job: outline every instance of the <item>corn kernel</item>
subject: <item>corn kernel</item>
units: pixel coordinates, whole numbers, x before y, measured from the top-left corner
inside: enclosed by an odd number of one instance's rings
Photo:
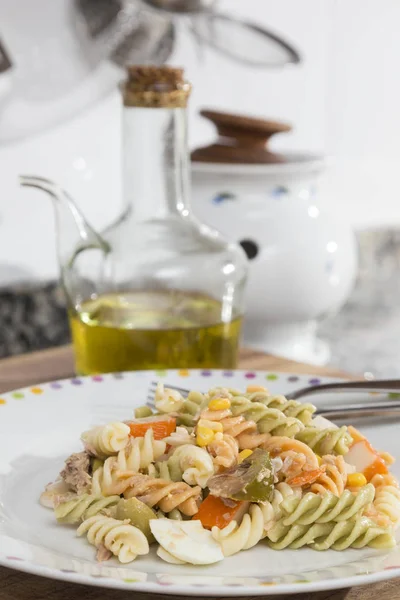
[[[211,400],[208,405],[208,408],[213,411],[226,410],[230,408],[231,407],[231,403],[229,399],[227,398],[218,398]]]
[[[320,457],[317,453],[316,456],[319,466],[320,465],[322,464],[322,460],[321,455]]]
[[[348,475],[347,481],[347,485],[350,487],[361,487],[367,484],[367,482],[366,478],[363,473],[355,472],[357,473],[352,473]]]
[[[209,444],[213,441],[214,437],[214,433],[212,429],[205,427],[199,426],[197,427],[196,436],[196,441],[198,446],[203,447],[207,446]]]
[[[200,419],[198,423],[198,427],[205,427],[210,429],[215,432],[223,432],[223,426],[221,422],[217,421],[213,421],[206,419]]]
[[[241,451],[238,456],[238,461],[239,465],[241,463],[253,453],[253,451],[249,449],[245,449]]]

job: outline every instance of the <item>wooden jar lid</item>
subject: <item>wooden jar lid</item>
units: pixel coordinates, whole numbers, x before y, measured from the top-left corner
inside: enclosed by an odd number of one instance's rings
[[[218,140],[213,144],[194,150],[191,155],[192,161],[214,163],[230,163],[265,164],[286,162],[284,157],[269,150],[267,146],[271,136],[279,133],[288,132],[293,129],[289,124],[244,116],[231,114],[209,110],[202,110],[200,114],[211,121],[215,126],[219,135]]]

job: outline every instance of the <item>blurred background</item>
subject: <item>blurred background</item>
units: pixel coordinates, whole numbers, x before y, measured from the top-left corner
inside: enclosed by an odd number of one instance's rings
[[[269,147],[276,152],[306,152],[328,159],[318,187],[318,206],[347,221],[356,233],[359,251],[359,268],[356,285],[343,310],[320,319],[319,334],[331,347],[319,361],[389,375],[397,369],[397,328],[400,324],[396,303],[399,261],[400,182],[398,174],[400,127],[400,87],[397,75],[400,44],[397,25],[400,19],[400,4],[395,0],[279,0],[219,0],[218,11],[258,24],[281,37],[297,52],[301,62],[266,68],[244,65],[197,41],[186,21],[174,17],[174,43],[163,47],[168,63],[185,68],[187,78],[194,84],[190,106],[190,148],[206,145],[215,138],[215,127],[198,113],[203,107],[290,123],[293,130],[273,137]],[[58,273],[52,204],[25,193],[18,185],[18,174],[40,174],[55,180],[69,191],[94,227],[102,229],[119,215],[122,207],[120,173],[120,99],[117,84],[121,79],[124,48],[121,44],[113,60],[85,40],[83,33],[78,45],[71,37],[71,4],[65,0],[45,1],[15,0],[0,6],[0,42],[3,48],[3,72],[0,76],[0,282],[2,292],[0,310],[0,357],[62,343],[69,339],[63,323],[63,299],[55,283]],[[116,2],[103,0],[98,5],[107,5],[104,14],[111,19],[121,7]],[[236,45],[234,33],[228,32],[228,44]],[[15,335],[17,316],[24,325]],[[15,68],[5,68],[6,55]],[[244,44],[258,44],[250,36]],[[70,58],[70,64],[64,60],[64,51]],[[50,62],[43,63],[43,51]]]

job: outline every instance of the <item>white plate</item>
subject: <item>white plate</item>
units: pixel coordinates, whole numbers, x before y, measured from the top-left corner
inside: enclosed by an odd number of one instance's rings
[[[122,566],[113,559],[106,563],[96,564],[93,549],[86,541],[75,537],[75,529],[57,525],[51,511],[40,506],[38,500],[44,485],[55,479],[67,456],[80,448],[79,437],[82,431],[93,425],[111,420],[131,418],[134,407],[145,402],[149,383],[159,378],[166,382],[204,391],[213,386],[222,384],[243,389],[249,382],[267,385],[272,392],[286,392],[308,384],[327,380],[295,375],[239,371],[189,371],[160,372],[143,371],[66,380],[50,383],[5,394],[0,399],[0,565],[53,578],[99,586],[163,593],[190,595],[235,596],[295,593],[353,586],[400,576],[400,548],[389,551],[377,551],[372,549],[317,552],[310,549],[275,551],[261,544],[215,565],[204,567],[178,566],[167,564],[156,557],[154,548],[149,556],[140,558],[130,565]],[[399,423],[360,426],[374,445],[399,457]],[[315,399],[316,404],[345,403],[350,396],[326,396]],[[364,400],[376,401],[378,397],[364,396]]]

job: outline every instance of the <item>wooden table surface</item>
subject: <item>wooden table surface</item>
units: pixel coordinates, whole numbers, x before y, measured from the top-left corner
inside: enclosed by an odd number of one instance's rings
[[[0,600],[127,600],[133,597],[137,600],[151,600],[149,595],[131,591],[104,589],[52,580],[0,567]],[[22,356],[0,361],[0,392],[41,382],[71,376],[73,372],[73,362],[70,346]],[[344,590],[334,590],[296,595],[297,600],[378,600],[400,600],[400,582],[398,578],[387,582]],[[345,374],[336,370],[293,362],[273,356],[250,350],[241,351],[239,367],[251,369],[337,376],[345,376]],[[166,600],[180,597],[151,594],[152,600]],[[276,600],[289,600],[292,596],[267,596]]]

